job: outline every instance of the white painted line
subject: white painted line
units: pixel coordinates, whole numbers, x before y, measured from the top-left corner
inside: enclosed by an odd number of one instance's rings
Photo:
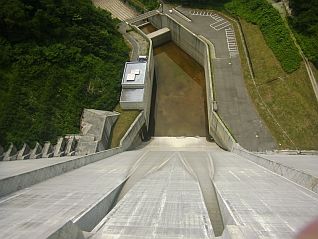
[[[221,27],[216,27],[215,29],[218,31],[224,29],[226,27],[230,26],[230,23],[229,25],[225,25]]]

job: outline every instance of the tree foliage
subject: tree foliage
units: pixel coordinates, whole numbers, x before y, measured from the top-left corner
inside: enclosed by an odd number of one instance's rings
[[[141,13],[145,13],[143,12],[148,11],[153,10],[158,8],[160,3],[159,4],[159,0],[125,0],[125,2],[126,2],[137,11]]]
[[[303,1],[297,0],[290,0],[290,6],[292,10],[293,15],[288,19],[296,34],[298,41],[307,57],[314,63],[317,68],[318,66],[318,40],[317,42],[318,36],[318,1],[314,0]]]
[[[128,49],[123,40],[121,35],[117,32],[115,22],[111,19],[110,14],[93,6],[89,0],[1,0],[0,15],[0,144],[5,145],[11,142],[20,145],[24,142],[33,143],[37,141],[55,140],[59,136],[68,133],[77,133],[79,129],[79,121],[83,108],[93,108],[105,110],[112,110],[118,102],[120,90],[120,81],[123,66],[128,57]]]

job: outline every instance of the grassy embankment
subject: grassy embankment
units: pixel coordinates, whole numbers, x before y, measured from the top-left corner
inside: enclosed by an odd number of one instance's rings
[[[113,148],[119,146],[120,141],[127,131],[138,115],[139,115],[140,111],[136,110],[124,110],[119,106],[121,105],[117,105],[114,110],[115,111],[119,113],[120,113],[120,115],[114,126],[112,130],[111,138],[111,142],[110,144],[111,148]]]
[[[255,75],[256,84],[259,92],[266,105],[284,130],[285,130],[298,149],[317,149],[318,141],[318,107],[310,81],[303,63],[301,63],[300,68],[292,73],[286,73],[283,69],[271,50],[266,44],[265,40],[258,26],[254,25],[243,20],[241,21],[253,68]],[[262,118],[263,118],[280,145],[280,148],[294,148],[293,144],[282,132],[264,106],[257,93],[255,86],[250,78],[246,61],[242,60],[247,87]]]

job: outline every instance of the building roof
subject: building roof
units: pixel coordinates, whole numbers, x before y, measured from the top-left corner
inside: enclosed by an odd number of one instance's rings
[[[146,70],[147,62],[141,62],[137,61],[135,62],[126,62],[122,80],[122,87],[125,88],[144,88]]]

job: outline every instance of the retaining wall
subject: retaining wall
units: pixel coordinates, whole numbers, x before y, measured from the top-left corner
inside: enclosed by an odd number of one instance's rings
[[[231,151],[236,143],[235,140],[230,133],[221,119],[215,111],[216,111],[214,104],[215,101],[213,91],[213,66],[211,60],[212,57],[214,57],[214,48],[212,44],[202,36],[198,36],[177,22],[168,15],[159,14],[148,18],[150,23],[159,29],[166,27],[170,29],[172,41],[188,54],[200,64],[204,67],[206,83],[207,110],[208,116],[209,133],[214,139],[217,144],[221,147],[227,150]]]
[[[55,164],[50,166],[20,174],[5,178],[0,181],[0,197],[5,195],[30,186],[48,179],[62,174],[89,164],[106,158],[125,151],[129,149],[134,140],[138,135],[141,129],[145,123],[145,117],[142,111],[137,117],[128,130],[120,142],[120,146],[116,148],[111,149],[99,152],[94,154],[88,155],[71,160]]]
[[[147,34],[147,37],[152,41],[153,47],[157,47],[166,43],[170,41],[171,41],[171,36],[170,29],[166,28],[162,28],[152,33]]]
[[[148,38],[146,34],[143,32],[137,27],[133,25],[130,26],[149,42],[148,56],[147,65],[147,70],[145,78],[144,92],[143,107],[145,122],[147,128],[148,130],[149,125],[149,121],[151,109],[151,102],[153,85],[154,69],[153,45],[152,41]]]
[[[261,166],[294,182],[314,192],[318,193],[318,178],[314,176],[300,170],[295,169],[277,162],[264,158],[246,150],[237,144],[233,149],[233,152]]]

